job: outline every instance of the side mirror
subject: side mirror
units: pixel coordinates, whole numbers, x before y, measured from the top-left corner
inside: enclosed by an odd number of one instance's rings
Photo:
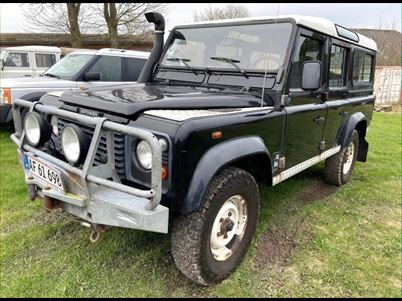
[[[319,89],[321,85],[322,63],[319,61],[308,61],[303,63],[302,82],[302,89],[305,90],[315,90]]]
[[[84,75],[84,80],[89,81],[95,81],[100,80],[100,73],[98,72],[86,72]]]
[[[1,70],[4,70],[4,59],[0,59],[0,66]]]

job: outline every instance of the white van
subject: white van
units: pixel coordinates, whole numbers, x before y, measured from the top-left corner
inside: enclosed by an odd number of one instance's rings
[[[21,46],[17,47],[11,47],[1,48],[0,61],[0,78],[31,77],[37,77],[58,61],[60,59],[61,51],[58,47],[42,46]]]
[[[28,78],[8,78],[0,80],[0,124],[9,123],[13,117],[11,107],[15,99],[20,98],[31,101],[36,101],[43,95],[49,92],[73,90],[84,90],[99,87],[115,86],[124,84],[128,84],[136,82],[149,56],[149,52],[107,48],[97,50],[81,50],[70,53],[44,72],[42,77]]]

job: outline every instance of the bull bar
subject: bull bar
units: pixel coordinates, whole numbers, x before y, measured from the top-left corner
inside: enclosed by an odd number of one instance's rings
[[[92,223],[167,233],[168,223],[168,208],[160,205],[162,185],[162,151],[158,140],[153,133],[142,129],[113,122],[104,117],[92,117],[60,109],[53,106],[44,105],[38,102],[32,102],[20,99],[16,99],[13,106],[13,115],[16,132],[22,133],[19,138],[16,133],[11,135],[12,141],[17,144],[20,162],[25,172],[25,179],[28,186],[28,191],[43,198],[49,197],[62,201],[64,209],[77,216]],[[95,127],[86,158],[81,169],[48,154],[30,145],[25,142],[25,131],[22,125],[22,120],[19,107],[28,108],[30,112],[35,111],[60,117],[85,125]],[[114,146],[113,132],[131,136],[144,140],[149,144],[152,152],[151,186],[149,190],[138,189],[121,183],[115,169]],[[62,171],[63,179],[70,190],[63,193],[49,187],[44,187],[43,182],[29,176],[24,168],[23,151],[30,153]],[[107,163],[93,166],[94,161],[102,133],[106,136],[107,148]]]

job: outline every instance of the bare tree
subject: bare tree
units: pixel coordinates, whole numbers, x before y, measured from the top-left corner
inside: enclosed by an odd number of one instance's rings
[[[26,4],[22,4],[23,14],[27,21],[27,22],[40,29],[52,32],[66,33],[70,34],[70,43],[72,47],[82,47],[81,34],[89,29],[88,22],[90,18],[90,11],[82,9],[84,4],[78,3],[28,3]]]
[[[246,6],[242,5],[229,4],[224,7],[213,7],[209,6],[208,8],[203,11],[198,13],[194,12],[193,18],[195,22],[200,21],[216,20],[223,19],[242,18],[250,16],[250,12]]]
[[[381,66],[385,66],[390,65],[399,66],[401,61],[401,47],[402,37],[400,32],[398,29],[397,23],[395,19],[391,19],[384,21],[384,18],[379,17],[373,29],[363,29],[355,30],[367,36],[375,41],[377,45],[377,65]]]
[[[94,18],[93,25],[101,32],[108,32],[112,49],[123,46],[119,44],[119,37],[129,37],[133,35],[139,35],[144,34],[149,27],[149,25],[144,16],[144,12],[151,11],[166,12],[166,5],[159,3],[107,3],[99,4],[93,4],[94,11],[97,12],[97,18]]]
[[[68,22],[71,35],[71,43],[73,47],[82,47],[81,35],[79,23],[79,15],[81,4],[82,3],[66,3],[67,7],[68,17]]]

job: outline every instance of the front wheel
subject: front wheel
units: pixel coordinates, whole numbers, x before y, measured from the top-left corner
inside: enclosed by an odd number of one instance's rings
[[[202,285],[207,285],[218,282],[227,277],[241,262],[252,240],[259,214],[259,207],[260,201],[258,187],[253,177],[247,172],[239,168],[229,167],[224,169],[216,176],[211,181],[202,206],[198,211],[180,217],[174,221],[172,233],[172,254],[177,267],[190,279]]]

